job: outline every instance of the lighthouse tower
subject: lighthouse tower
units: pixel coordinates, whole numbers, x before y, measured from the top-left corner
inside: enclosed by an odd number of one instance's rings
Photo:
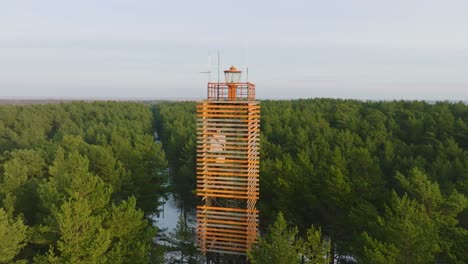
[[[257,240],[258,218],[258,211],[255,206],[259,195],[259,161],[260,127],[260,107],[259,102],[255,100],[255,84],[248,82],[241,82],[241,71],[233,66],[225,72],[225,83],[212,82],[208,83],[207,99],[197,104],[197,196],[201,197],[202,204],[197,207],[197,231],[198,247],[207,257],[208,263],[220,263],[224,259],[231,258],[238,254],[240,260]]]

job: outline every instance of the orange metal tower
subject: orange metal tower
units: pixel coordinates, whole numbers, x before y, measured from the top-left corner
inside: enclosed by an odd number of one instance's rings
[[[241,71],[232,66],[229,70],[224,71],[226,83],[208,83],[208,98],[197,105],[197,195],[202,198],[202,205],[197,207],[197,223],[198,247],[205,254],[225,254],[244,255],[257,240],[258,218],[258,211],[255,206],[259,195],[259,158],[260,124],[260,107],[259,102],[255,100],[255,84],[248,82],[240,83]]]

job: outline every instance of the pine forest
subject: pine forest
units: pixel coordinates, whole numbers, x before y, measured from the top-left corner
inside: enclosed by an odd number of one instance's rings
[[[260,238],[253,250],[248,253],[249,263],[283,264],[288,263],[372,263],[383,264],[468,263],[468,107],[465,103],[410,101],[366,101],[331,99],[303,99],[299,100],[261,100],[260,189]],[[196,240],[186,221],[198,202],[196,195],[196,102],[71,102],[55,104],[0,105],[0,263],[201,263],[203,257],[196,249]],[[164,232],[154,219],[163,201],[171,193],[182,211],[175,232]]]

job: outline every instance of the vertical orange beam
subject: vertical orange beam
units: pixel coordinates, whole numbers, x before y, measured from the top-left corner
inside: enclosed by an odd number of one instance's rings
[[[237,85],[235,84],[229,84],[228,87],[228,100],[231,101],[236,101],[237,93]]]

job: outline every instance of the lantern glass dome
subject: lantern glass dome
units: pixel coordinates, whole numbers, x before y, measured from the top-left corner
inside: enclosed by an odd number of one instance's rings
[[[238,70],[235,66],[231,66],[229,70],[224,71],[226,84],[227,83],[239,83],[241,79],[241,75],[242,71]]]

